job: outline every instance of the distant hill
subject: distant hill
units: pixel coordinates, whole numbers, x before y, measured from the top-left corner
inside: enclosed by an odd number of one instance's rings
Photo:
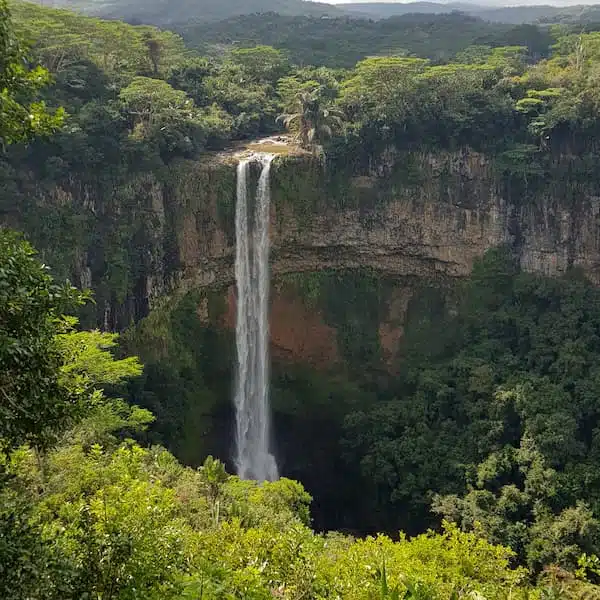
[[[484,4],[477,4],[466,2],[453,2],[447,3],[418,1],[406,3],[394,2],[358,3],[338,4],[337,7],[350,14],[378,19],[386,19],[392,17],[415,13],[426,14],[440,14],[458,11],[480,18],[486,21],[513,24],[538,23],[586,23],[600,21],[600,7],[593,5],[558,6],[552,5],[508,6],[492,6],[488,3]]]
[[[88,15],[122,20],[132,23],[141,23],[162,26],[176,23],[217,21],[240,15],[273,12],[288,16],[338,16],[345,13],[333,5],[302,0],[35,0],[40,4],[57,8],[66,8],[78,11]]]
[[[484,8],[474,4],[457,2],[449,3],[445,3],[422,1],[404,3],[398,2],[353,3],[337,4],[338,7],[348,13],[356,13],[362,15],[367,15],[372,18],[382,19],[416,13],[421,14],[436,14],[449,13],[453,11],[459,11],[468,13],[475,8]]]
[[[437,15],[409,14],[381,20],[368,20],[345,17],[324,19],[320,18],[282,16],[274,13],[233,17],[216,23],[189,24],[176,27],[189,45],[206,54],[219,54],[228,48],[252,46],[258,44],[271,45],[286,52],[294,64],[302,65],[310,64],[334,67],[350,67],[366,56],[408,54],[430,59],[436,62],[447,62],[458,52],[472,45],[504,46],[509,45],[528,46],[532,58],[544,55],[553,41],[547,29],[529,25],[513,25],[488,22],[460,12]]]
[[[46,6],[71,9],[89,15],[112,19],[119,19],[132,23],[141,23],[162,26],[209,23],[225,20],[244,15],[275,13],[284,16],[299,16],[321,18],[347,17],[379,20],[411,14],[436,15],[459,11],[486,21],[511,24],[538,23],[587,23],[600,21],[600,7],[583,5],[558,7],[547,5],[502,7],[491,3],[478,4],[462,1],[448,3],[423,1],[405,3],[399,2],[352,3],[335,5],[305,0],[31,0]]]

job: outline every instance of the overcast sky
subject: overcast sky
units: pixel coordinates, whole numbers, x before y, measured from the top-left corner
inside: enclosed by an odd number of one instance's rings
[[[535,5],[569,6],[578,5],[595,5],[600,3],[600,0],[427,0],[434,2],[443,4],[451,2],[456,2],[495,6],[512,6]],[[416,1],[414,0],[320,0],[318,1],[334,4],[373,2],[404,3]]]
[[[313,0],[330,4],[360,3],[370,3],[374,2],[381,3],[407,3],[416,1],[420,0]],[[456,1],[454,0],[427,0],[432,2],[445,4],[446,3]],[[466,0],[468,2],[477,3],[471,0]],[[541,4],[546,3],[542,0],[539,0]]]

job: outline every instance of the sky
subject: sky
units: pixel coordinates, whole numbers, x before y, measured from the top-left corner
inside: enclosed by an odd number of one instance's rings
[[[406,3],[413,2],[419,0],[313,0],[316,1],[323,2],[329,4],[336,4],[359,3],[375,3],[373,2],[382,3],[380,2],[389,3]],[[443,4],[448,3],[454,0],[430,0],[433,2]],[[540,4],[544,1],[540,0]]]
[[[538,5],[568,6],[579,5],[595,5],[599,3],[599,0],[427,0],[437,3],[444,4],[456,1],[461,2],[481,5],[486,6],[515,6]],[[358,2],[363,3],[382,2],[391,3],[404,3],[413,2],[417,0],[319,0],[317,1],[333,4],[337,4],[354,3]]]

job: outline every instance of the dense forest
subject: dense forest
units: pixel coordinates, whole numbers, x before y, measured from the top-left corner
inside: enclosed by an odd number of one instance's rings
[[[435,63],[451,61],[457,53],[471,46],[525,46],[530,55],[538,58],[547,54],[553,39],[549,29],[530,25],[511,26],[506,24],[490,23],[478,18],[456,12],[433,16],[417,14],[391,18],[379,21],[345,18],[326,19],[297,16],[282,16],[274,13],[234,17],[216,23],[183,25],[177,27],[188,44],[207,54],[221,53],[223,47],[250,47],[260,44],[271,45],[284,52],[295,65],[319,65],[337,68],[352,68],[359,60],[372,56],[417,56],[430,59]]]
[[[365,16],[382,19],[407,14],[440,14],[457,11],[492,22],[514,24],[573,23],[586,23],[598,21],[598,9],[596,5],[553,6],[545,4],[498,6],[494,4],[458,2],[440,3],[423,1],[405,3],[383,2],[367,2],[345,3],[341,6],[345,11],[356,16]]]
[[[143,23],[159,26],[163,26],[192,21],[200,21],[204,22],[217,21],[236,15],[268,12],[272,11],[284,15],[292,15],[331,16],[344,14],[342,10],[330,4],[301,0],[229,0],[225,2],[214,2],[214,0],[179,0],[167,3],[161,0],[151,0],[143,2],[137,0],[117,1],[79,0],[54,0],[52,7],[65,8],[89,15],[110,19],[119,19],[136,24]],[[44,0],[40,0],[39,4],[44,4]]]
[[[465,2],[440,3],[427,1],[405,2],[392,2],[344,3],[335,5],[304,0],[229,0],[225,3],[212,0],[200,0],[193,2],[186,0],[173,0],[167,4],[159,0],[142,1],[138,0],[119,1],[79,0],[53,0],[51,7],[70,9],[87,15],[110,19],[120,19],[133,24],[147,24],[172,27],[193,23],[215,22],[245,15],[275,13],[282,16],[339,18],[350,17],[355,21],[384,19],[410,14],[430,15],[460,12],[486,21],[507,24],[542,24],[555,23],[588,24],[600,21],[598,9],[595,5],[553,6],[545,4],[529,6],[498,6]],[[37,0],[39,4],[49,6],[45,0]]]
[[[540,193],[557,195],[565,208],[576,212],[587,189],[599,197],[600,33],[551,27],[493,25],[462,14],[405,17],[378,22],[267,15],[240,17],[217,24],[211,32],[193,24],[183,35],[149,26],[102,20],[24,2],[0,3],[0,595],[7,600],[309,598],[438,600],[600,598],[600,455],[600,290],[575,266],[559,278],[523,270],[510,243],[487,251],[464,280],[418,280],[406,307],[401,352],[385,360],[377,327],[394,283],[372,270],[298,272],[279,279],[335,333],[341,361],[327,368],[275,359],[271,376],[275,424],[282,432],[283,479],[261,484],[228,475],[232,351],[231,330],[198,318],[203,301],[209,312],[224,313],[223,290],[190,289],[149,306],[148,277],[176,283],[180,260],[172,229],[157,254],[155,214],[147,208],[156,190],[192,164],[213,168],[199,183],[198,203],[209,188],[225,198],[234,186],[218,157],[236,144],[287,130],[309,165],[278,187],[295,191],[297,218],[320,205],[310,196],[313,181],[325,181],[327,210],[381,201],[403,185],[424,185],[415,157],[471,151],[487,156],[503,189],[523,207]],[[376,181],[380,194],[357,198],[339,191],[355,177]],[[451,173],[440,174],[440,194],[449,194]],[[220,219],[231,222],[231,207],[222,202]],[[388,156],[406,157],[398,168]]]

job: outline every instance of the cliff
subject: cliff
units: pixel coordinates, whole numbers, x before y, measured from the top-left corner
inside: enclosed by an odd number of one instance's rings
[[[513,192],[498,172],[493,162],[474,152],[452,154],[396,157],[393,164],[383,165],[379,170],[345,179],[329,177],[320,164],[304,158],[281,158],[272,178],[272,271],[274,276],[327,269],[371,269],[395,277],[435,278],[465,276],[470,272],[474,259],[491,247],[509,243],[525,270],[557,276],[572,267],[581,267],[591,280],[598,282],[600,277],[600,243],[598,224],[600,205],[600,189],[580,190],[581,195],[569,204],[552,189],[553,181],[543,184],[534,192]],[[231,222],[226,221],[234,209],[233,165],[227,175],[229,186],[212,189],[214,183],[207,165],[180,163],[174,170],[173,185],[165,194],[171,209],[176,209],[176,231],[179,265],[176,287],[188,288],[230,284],[233,280],[234,239]]]
[[[345,415],[397,391],[406,349],[420,343],[428,349],[438,346],[431,336],[440,315],[453,311],[456,283],[470,272],[475,259],[491,247],[506,244],[525,270],[557,276],[577,266],[594,282],[600,282],[600,178],[589,165],[566,158],[558,159],[552,172],[507,169],[497,158],[466,151],[447,153],[386,153],[364,165],[349,165],[347,160],[333,158],[325,165],[308,156],[284,155],[277,158],[272,169],[271,262],[273,275],[270,326],[273,361],[271,382],[274,413],[279,432],[278,450],[288,473],[318,487],[337,469],[339,431]],[[140,355],[145,365],[144,376],[131,388],[131,399],[157,414],[156,435],[186,463],[197,464],[208,454],[230,457],[231,399],[234,357],[235,294],[233,268],[235,236],[236,159],[212,154],[197,161],[181,161],[125,179],[110,173],[83,181],[67,176],[59,185],[32,175],[0,190],[3,221],[25,231],[56,273],[93,288],[96,301],[82,317],[84,325],[126,330],[124,350]],[[331,510],[337,510],[339,490],[331,488]]]
[[[470,272],[474,259],[491,247],[508,243],[524,269],[555,276],[579,266],[594,283],[600,281],[600,239],[599,232],[600,186],[595,177],[580,178],[571,163],[559,164],[553,174],[517,175],[502,170],[495,159],[466,150],[452,153],[385,153],[364,168],[351,171],[335,164],[325,166],[308,156],[281,156],[276,160],[272,177],[271,265],[274,279],[290,274],[365,269],[396,279],[431,282],[464,276]],[[5,215],[4,221],[26,231],[51,265],[61,273],[70,273],[78,285],[94,287],[97,297],[96,320],[108,328],[120,328],[141,317],[165,295],[201,288],[227,288],[233,281],[235,186],[235,159],[212,156],[198,161],[180,161],[161,171],[141,174],[134,180],[106,182],[101,185],[70,180],[48,189],[36,182],[22,192],[28,199]]]
[[[275,355],[320,366],[342,362],[349,366],[365,353],[391,366],[401,348],[407,312],[418,289],[433,285],[449,288],[452,279],[470,274],[474,260],[488,249],[503,244],[509,245],[525,270],[556,276],[579,266],[591,280],[598,282],[600,253],[597,231],[599,199],[592,188],[582,190],[574,183],[581,196],[568,196],[555,180],[515,181],[501,172],[493,160],[473,152],[457,153],[383,156],[376,166],[359,175],[328,171],[319,163],[303,157],[280,158],[273,172],[272,187],[271,267],[275,282],[271,318],[271,339]],[[219,323],[232,330],[235,323],[232,216],[222,209],[234,210],[233,184],[226,197],[205,193],[210,186],[198,186],[204,176],[196,175],[175,188],[173,197],[180,208],[178,232],[180,267],[176,289],[227,288],[227,311]],[[356,343],[350,344],[342,332],[352,328]],[[345,315],[344,303],[356,307],[357,315]],[[185,204],[184,198],[202,198],[201,203]],[[190,164],[179,164],[178,173],[186,172]],[[195,165],[203,173],[206,166]],[[185,181],[180,174],[174,180]]]

